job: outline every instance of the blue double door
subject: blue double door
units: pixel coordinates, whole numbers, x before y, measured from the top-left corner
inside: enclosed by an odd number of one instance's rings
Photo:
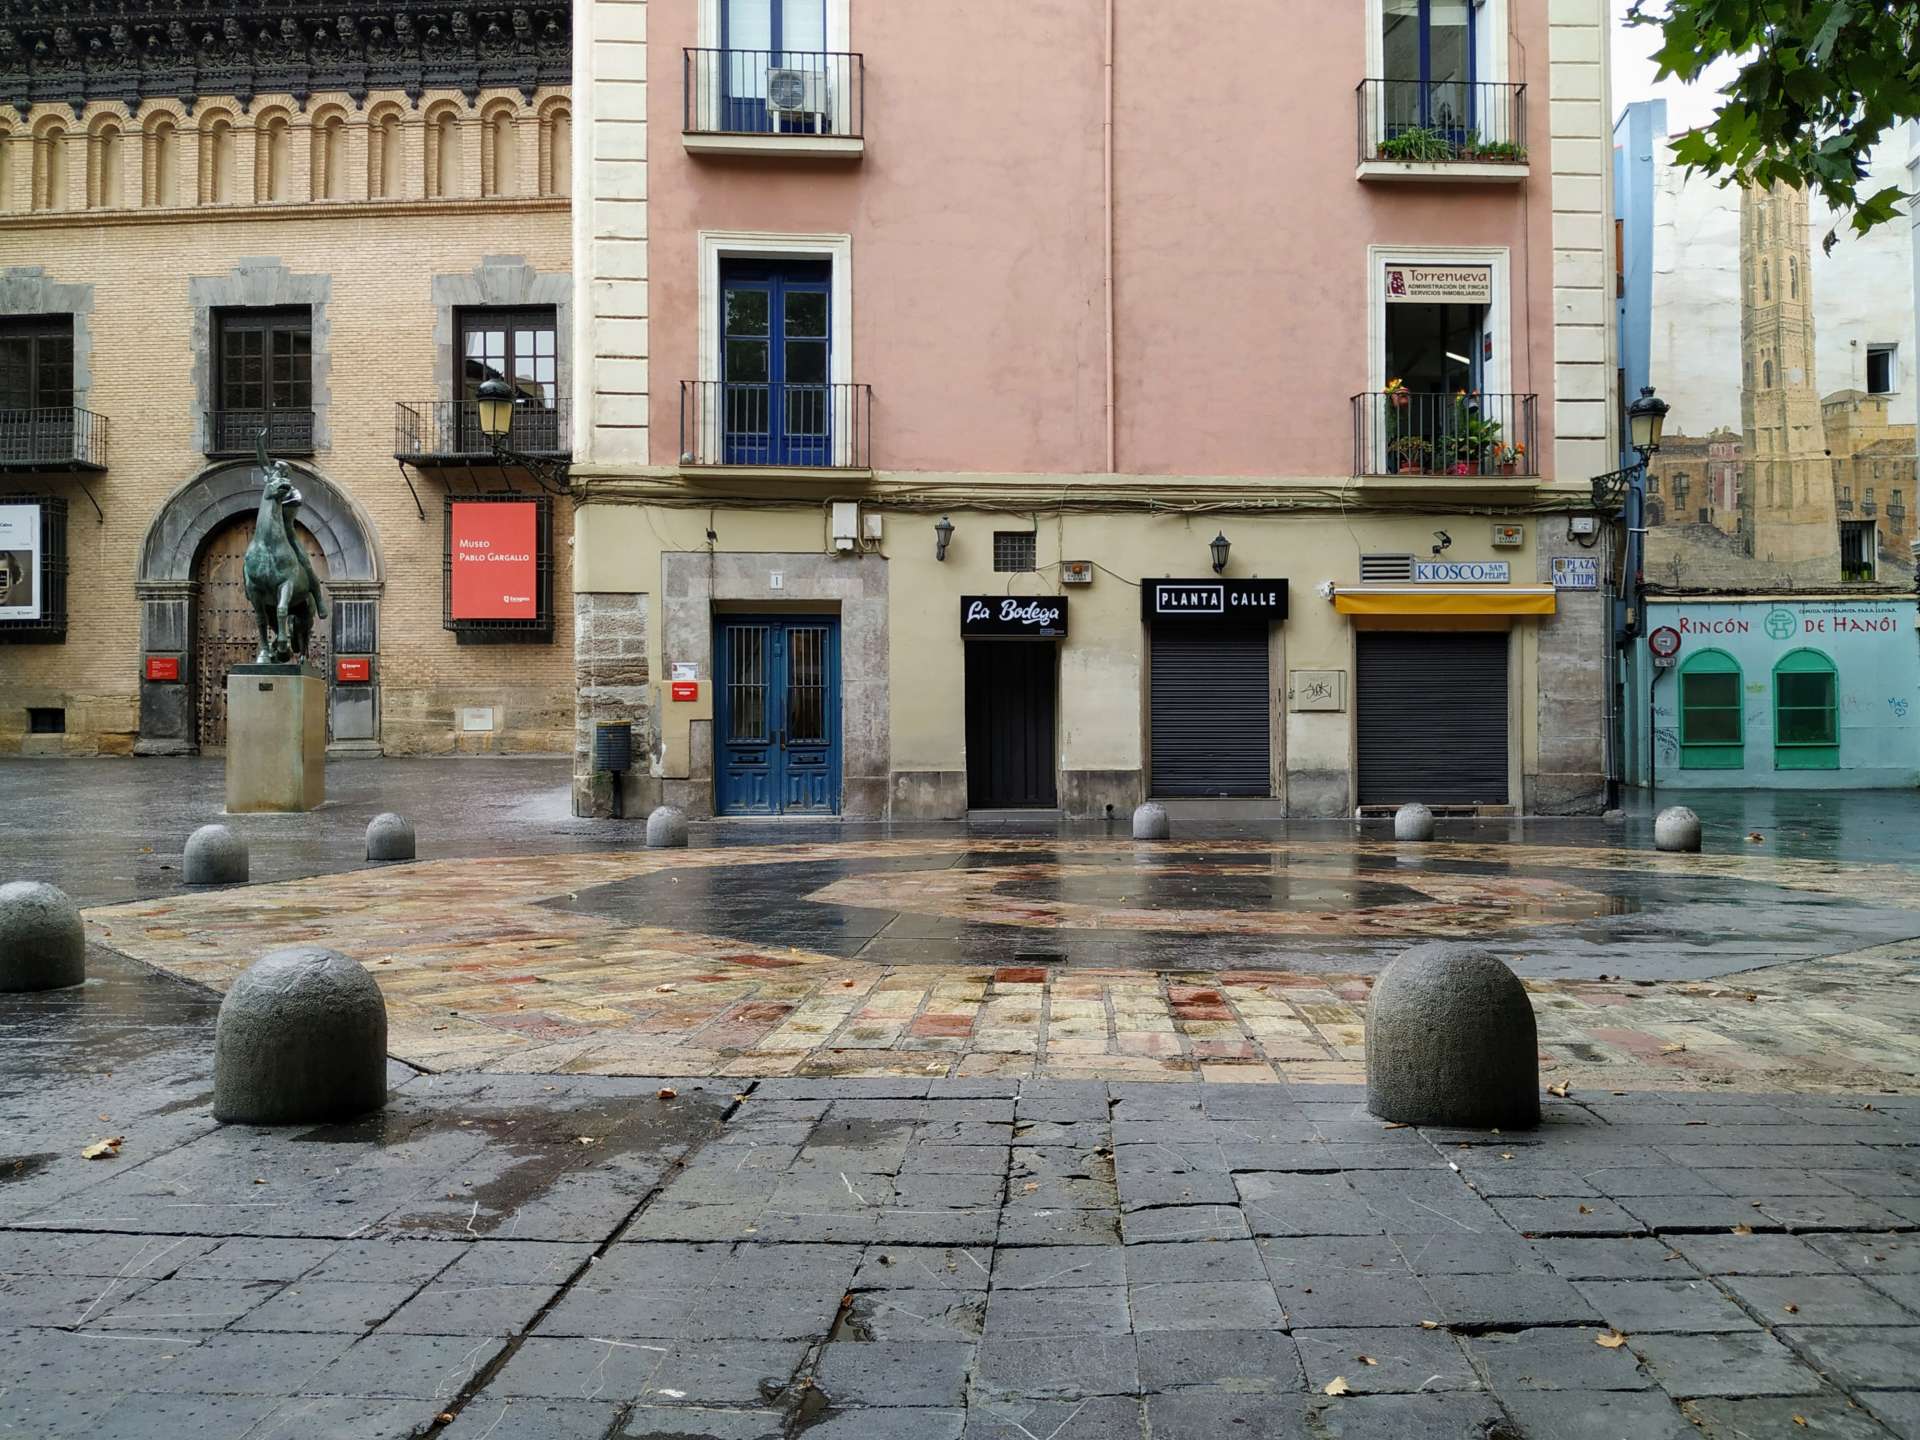
[[[841,745],[840,656],[838,619],[830,616],[727,616],[716,626],[716,810],[731,815],[834,814],[840,810]]]
[[[722,270],[722,422],[725,463],[733,465],[828,466],[833,458],[833,411],[830,362],[831,267],[829,262],[772,263],[729,260]]]

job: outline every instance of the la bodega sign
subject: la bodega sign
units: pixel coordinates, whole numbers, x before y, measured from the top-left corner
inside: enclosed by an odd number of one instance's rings
[[[1065,596],[961,596],[962,638],[1044,640],[1064,638],[1067,634],[1067,600]]]

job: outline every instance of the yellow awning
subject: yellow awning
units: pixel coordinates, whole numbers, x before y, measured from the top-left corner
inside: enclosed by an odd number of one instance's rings
[[[1550,586],[1370,586],[1336,590],[1333,603],[1338,613],[1361,615],[1550,615],[1555,613],[1555,589]]]

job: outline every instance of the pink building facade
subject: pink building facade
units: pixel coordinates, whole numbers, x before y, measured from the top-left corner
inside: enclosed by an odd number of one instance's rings
[[[1588,481],[1615,454],[1603,4],[1585,0],[1366,0],[1316,10],[1228,0],[1196,12],[1134,0],[993,0],[958,8],[843,0],[602,0],[576,11],[576,65],[587,112],[575,127],[576,589],[579,808],[664,798],[701,812],[937,816],[1010,808],[1117,814],[1150,795],[1334,815],[1409,799],[1489,809],[1591,809],[1603,789],[1605,528],[1593,522]],[[595,735],[631,725],[636,766],[620,780],[594,766]],[[1012,597],[1053,622],[968,621],[975,602]],[[1432,726],[1404,720],[1414,693]]]

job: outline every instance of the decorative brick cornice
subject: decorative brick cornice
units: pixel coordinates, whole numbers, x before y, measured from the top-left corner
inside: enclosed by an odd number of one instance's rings
[[[168,4],[163,0],[0,0],[0,102],[21,111],[35,103],[65,103],[78,114],[88,101],[119,101],[131,106],[152,98],[175,98],[191,107],[201,96],[235,96],[247,105],[256,94],[287,93],[303,104],[308,95],[321,90],[345,91],[359,103],[373,89],[399,89],[416,100],[429,88],[458,89],[473,99],[485,88],[516,88],[530,100],[537,86],[570,83],[570,0],[520,4],[450,4],[421,0],[333,0],[260,0],[247,4]]]

